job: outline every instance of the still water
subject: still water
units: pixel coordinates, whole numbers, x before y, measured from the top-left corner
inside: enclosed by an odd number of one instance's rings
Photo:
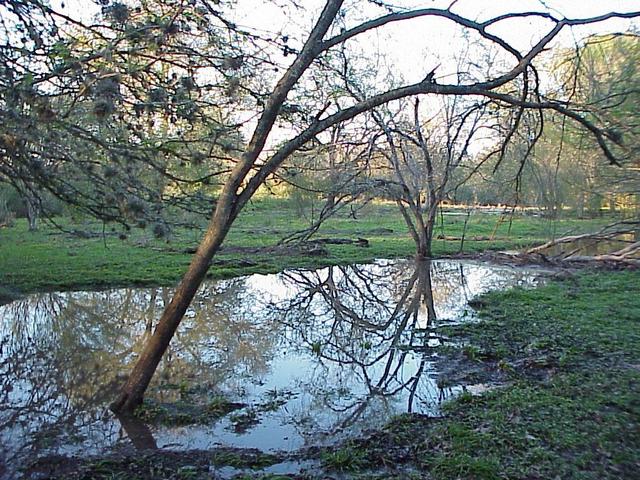
[[[14,468],[21,460],[50,454],[77,455],[107,452],[119,448],[205,449],[223,446],[254,447],[267,451],[290,450],[326,443],[381,426],[393,415],[405,412],[437,414],[439,402],[456,391],[439,390],[434,360],[439,342],[438,325],[475,320],[468,304],[469,299],[488,290],[534,285],[542,272],[535,268],[516,268],[464,261],[415,262],[406,260],[308,270],[291,270],[273,275],[256,275],[204,283],[160,366],[148,397],[169,405],[191,392],[190,401],[206,403],[221,396],[243,406],[221,418],[183,426],[150,425],[122,422],[106,410],[173,292],[165,287],[37,294],[0,308],[0,457],[6,470]]]

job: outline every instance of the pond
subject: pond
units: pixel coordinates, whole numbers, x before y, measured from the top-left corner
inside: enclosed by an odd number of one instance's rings
[[[429,262],[381,261],[366,265],[338,266],[314,270],[290,270],[274,275],[254,275],[206,283],[202,286],[162,362],[147,397],[160,412],[182,404],[190,407],[171,421],[120,421],[107,408],[173,292],[166,287],[37,294],[0,308],[0,456],[7,474],[24,460],[49,455],[89,455],[124,448],[209,449],[219,447],[249,447],[269,451],[294,451],[304,447],[330,443],[380,427],[396,413],[415,412],[437,415],[440,402],[460,388],[439,389],[436,348],[442,340],[437,333],[439,325],[475,320],[468,299],[489,290],[537,283],[541,269],[508,267],[467,261],[437,260]]]

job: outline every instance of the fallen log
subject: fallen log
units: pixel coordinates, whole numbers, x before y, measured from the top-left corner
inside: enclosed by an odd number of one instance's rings
[[[570,256],[563,259],[569,261],[589,262],[593,261],[608,262],[617,262],[628,263],[636,265],[640,265],[640,241],[631,244],[617,251],[606,254],[595,255],[591,256],[577,255]]]
[[[627,229],[625,230],[620,230],[609,232],[603,232],[589,233],[577,235],[571,235],[552,240],[541,245],[528,249],[525,253],[529,254],[538,253],[557,245],[573,243],[584,240],[593,240],[594,242],[611,240],[622,235],[627,234],[634,233],[634,230]]]
[[[300,244],[317,244],[321,245],[330,244],[339,245],[354,244],[361,247],[369,247],[369,241],[364,238],[351,239],[347,238],[322,238],[320,239],[309,240],[305,242],[300,242]]]
[[[456,241],[457,242],[461,241],[464,237],[454,236],[450,236],[440,234],[436,236],[436,240]],[[489,236],[481,236],[477,235],[479,236],[474,236],[466,238],[466,240],[471,241],[491,241],[495,239]]]

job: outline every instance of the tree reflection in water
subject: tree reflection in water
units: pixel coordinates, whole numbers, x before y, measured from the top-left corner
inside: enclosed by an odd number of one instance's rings
[[[281,321],[287,325],[292,343],[315,353],[318,359],[302,391],[311,392],[321,402],[316,408],[327,408],[336,413],[335,422],[326,433],[333,434],[352,425],[366,412],[374,419],[386,418],[399,411],[414,411],[416,402],[421,404],[420,410],[434,409],[434,380],[427,375],[432,346],[438,341],[432,329],[437,319],[432,288],[432,263],[426,259],[412,264],[383,264],[376,268],[356,266],[337,266],[318,271],[292,271],[282,274],[286,282],[296,286],[299,293],[295,298],[272,306],[274,310],[279,311]],[[438,276],[440,295],[446,295],[454,286],[446,282],[447,276]],[[311,415],[307,418],[322,418],[322,414]],[[318,424],[313,430],[322,430]]]
[[[136,434],[134,443],[152,445],[141,427],[130,422],[123,426],[107,411],[106,406],[134,360],[171,294],[170,288],[122,289],[99,292],[73,292],[35,295],[0,308],[0,459],[29,458],[44,452],[72,453],[98,450],[118,443],[126,436],[123,427]],[[276,331],[253,325],[243,306],[255,305],[251,290],[244,287],[245,278],[204,285],[189,319],[174,340],[163,360],[159,375],[150,397],[162,402],[176,401],[180,395],[179,385],[195,381],[204,389],[215,391],[217,385],[229,376],[239,378],[248,369],[253,373],[266,371],[269,354]]]
[[[181,399],[180,384],[197,385],[205,399],[219,394],[249,404],[248,410],[258,413],[259,423],[246,429],[234,429],[228,417],[215,424],[178,429],[117,420],[105,409],[122,374],[128,371],[171,295],[171,289],[162,288],[40,294],[0,308],[0,456],[19,459],[49,453],[97,452],[124,442],[146,449],[175,444],[179,448],[208,448],[218,443],[263,448],[294,448],[321,441],[320,434],[334,437],[348,430],[350,435],[382,423],[393,414],[410,411],[433,413],[440,398],[431,364],[439,324],[467,319],[467,298],[484,291],[533,281],[532,271],[449,261],[382,261],[372,265],[331,267],[315,271],[288,271],[278,275],[258,275],[204,284],[163,361],[150,396],[164,403]]]

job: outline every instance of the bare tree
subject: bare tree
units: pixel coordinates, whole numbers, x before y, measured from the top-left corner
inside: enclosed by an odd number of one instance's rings
[[[285,182],[293,188],[295,196],[311,198],[311,213],[308,226],[301,230],[287,234],[280,243],[305,241],[318,232],[325,221],[350,206],[352,215],[360,208],[365,205],[373,194],[369,174],[370,132],[366,125],[356,125],[352,127],[344,122],[329,128],[329,137],[326,143],[317,138],[311,148],[292,156],[280,169],[281,173],[274,173],[275,180]],[[301,201],[298,209],[303,210],[304,206]],[[315,202],[319,204],[316,212]],[[360,204],[354,208],[356,201]]]
[[[468,148],[482,125],[481,120],[489,102],[470,103],[465,99],[458,96],[444,98],[442,109],[425,122],[421,117],[418,97],[413,100],[412,118],[386,119],[378,112],[372,113],[383,132],[387,147],[380,151],[391,168],[391,178],[381,179],[387,193],[396,203],[416,244],[416,253],[419,258],[432,257],[431,247],[438,208],[448,195],[453,174],[469,156]]]

